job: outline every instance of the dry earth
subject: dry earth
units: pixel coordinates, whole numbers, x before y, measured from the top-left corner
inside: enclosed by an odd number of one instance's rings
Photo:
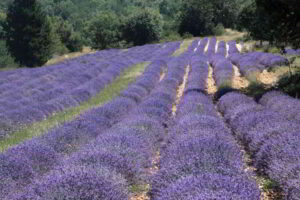
[[[213,94],[217,92],[217,88],[215,84],[215,81],[213,77],[213,69],[209,64],[209,69],[207,81],[206,90],[208,94]]]
[[[183,95],[184,91],[188,78],[188,77],[190,70],[190,66],[187,66],[185,72],[185,73],[182,84],[178,87],[177,92],[175,103],[173,104],[172,111],[172,115],[174,116],[176,115],[177,107],[178,103],[179,105],[180,100]]]
[[[240,89],[248,87],[249,83],[249,82],[245,77],[241,76],[240,72],[237,66],[233,65],[234,75],[232,79],[232,87],[236,89]]]

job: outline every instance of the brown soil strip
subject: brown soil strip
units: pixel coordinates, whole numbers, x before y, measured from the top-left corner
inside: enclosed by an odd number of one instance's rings
[[[232,79],[232,87],[236,89],[240,89],[248,87],[249,83],[249,82],[246,78],[241,76],[240,72],[237,66],[233,65],[234,75]]]
[[[239,52],[242,52],[242,48],[243,48],[241,44],[236,44],[236,46]]]
[[[210,43],[210,39],[209,39],[204,49],[204,53],[206,53],[208,49]]]
[[[274,190],[275,189],[265,189],[264,186],[267,181],[266,178],[263,177],[258,175],[257,173],[257,169],[254,167],[252,165],[253,162],[249,154],[245,151],[241,145],[240,144],[243,154],[244,154],[245,166],[245,171],[250,173],[254,175],[251,177],[255,180],[261,192],[260,200],[276,200],[281,199],[280,194],[279,192]]]
[[[206,88],[206,92],[209,94],[215,94],[217,91],[217,89],[214,78],[213,77],[213,69],[211,65],[209,65],[208,71],[208,75]]]
[[[225,55],[226,59],[229,55],[229,52],[228,54],[229,50],[229,46],[227,42],[226,44],[226,57]]]
[[[270,72],[269,72],[266,70],[265,70],[257,76],[257,80],[264,84],[268,85],[272,85],[276,84],[276,83],[282,75],[289,72],[289,68],[287,67],[277,67],[276,69]]]
[[[217,52],[219,44],[219,41],[217,39],[215,49],[215,54]]]
[[[137,194],[133,194],[135,195],[131,197],[130,200],[150,200],[150,198],[147,193],[148,193],[148,191],[144,191],[144,192]],[[149,185],[145,186],[149,188]]]
[[[179,87],[178,86],[177,93],[175,103],[173,104],[172,111],[172,115],[174,116],[176,115],[177,107],[178,103],[179,105],[180,100],[183,95],[184,91],[188,78],[188,77],[190,70],[190,66],[188,65],[185,70],[185,74],[183,80],[183,81]]]
[[[164,78],[166,74],[166,70],[162,72],[160,76],[159,82],[161,82]]]
[[[250,174],[252,179],[256,182],[261,193],[260,198],[260,200],[277,200],[281,199],[280,197],[280,193],[272,189],[265,189],[264,186],[267,181],[264,177],[258,175],[257,173],[257,169],[252,165],[253,161],[248,153],[245,149],[243,144],[238,140],[236,140],[236,142],[243,154],[245,166],[244,164],[244,171],[249,174]],[[218,112],[218,115],[222,118],[223,118],[223,114],[218,111],[218,107],[216,105],[215,107]],[[225,123],[226,127],[230,130],[232,130],[229,124],[227,123]]]

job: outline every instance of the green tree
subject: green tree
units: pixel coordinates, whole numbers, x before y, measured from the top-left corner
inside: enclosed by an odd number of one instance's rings
[[[256,40],[260,40],[261,42],[267,40],[271,42],[272,43],[274,42],[274,38],[275,32],[272,19],[269,18],[264,11],[258,8],[257,7],[255,2],[253,2],[253,3],[245,7],[241,12],[238,17],[238,21],[239,21],[238,25],[239,29],[246,29],[249,33],[252,38]]]
[[[54,20],[55,26],[54,24],[56,34],[58,34],[62,44],[64,44],[67,49],[71,52],[81,51],[83,47],[83,42],[80,34],[79,33],[74,31],[73,26],[71,23],[60,18],[54,18]]]
[[[91,39],[91,46],[95,49],[102,49],[114,47],[118,47],[118,43],[120,40],[121,36],[120,25],[121,25],[119,17],[115,14],[111,12],[100,12],[92,21],[88,27],[88,34]]]
[[[154,11],[150,10],[143,10],[139,12],[132,15],[128,20],[124,27],[123,31],[123,35],[125,39],[129,42],[131,42],[135,45],[141,45],[159,40],[161,36],[163,23],[162,22],[162,18],[160,14]]]
[[[9,7],[7,14],[6,27],[6,40],[8,48],[11,54],[15,59],[15,61],[23,65],[30,67],[34,67],[42,65],[50,59],[52,55],[52,31],[50,22],[48,18],[42,11],[41,5],[35,0],[15,0]]]
[[[215,25],[214,26],[213,19],[213,7],[212,3],[206,0],[184,0],[182,4],[181,11],[180,19],[179,32],[182,35],[188,32],[195,36],[199,36],[208,35],[212,34],[212,30]]]
[[[4,40],[5,38],[5,33],[4,28],[5,24],[6,16],[5,14],[0,12],[0,40]]]
[[[292,44],[296,48],[300,47],[300,5],[299,0],[256,0],[256,4],[258,8],[262,10],[268,17],[268,19],[272,19],[272,29],[276,32],[272,33],[274,34],[276,44],[283,47],[288,44]]]

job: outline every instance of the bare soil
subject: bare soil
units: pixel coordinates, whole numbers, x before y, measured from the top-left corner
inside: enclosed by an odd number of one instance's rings
[[[213,69],[209,64],[209,69],[207,81],[206,90],[208,94],[215,94],[217,91],[217,89],[214,78],[213,77]]]
[[[184,76],[183,81],[179,87],[178,86],[177,93],[175,103],[173,104],[172,111],[172,115],[174,116],[176,115],[177,107],[178,103],[179,105],[180,100],[183,95],[185,87],[187,83],[188,77],[190,70],[190,66],[187,66],[185,71],[185,75]]]
[[[241,76],[240,72],[237,66],[233,65],[234,75],[232,79],[232,87],[236,89],[240,89],[248,87],[249,83],[249,82],[245,77]]]

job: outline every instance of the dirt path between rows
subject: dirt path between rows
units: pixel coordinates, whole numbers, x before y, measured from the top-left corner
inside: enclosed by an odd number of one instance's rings
[[[249,82],[245,77],[241,76],[241,74],[238,67],[234,65],[233,64],[233,68],[234,74],[232,78],[232,87],[235,89],[241,89],[245,88],[249,86]]]
[[[179,103],[182,96],[183,96],[184,90],[186,86],[188,80],[188,76],[190,71],[190,66],[188,65],[185,70],[185,74],[183,80],[183,81],[179,87],[178,86],[177,93],[175,103],[173,104],[172,111],[172,115],[174,116],[176,115],[177,107]]]
[[[185,74],[183,80],[183,82],[179,86],[177,90],[176,99],[173,105],[172,110],[172,115],[174,116],[176,115],[177,107],[178,103],[179,105],[180,100],[183,95],[184,91],[188,78],[188,77],[190,70],[190,66],[187,66],[185,70]],[[156,174],[159,169],[158,164],[159,166],[160,156],[160,151],[158,150],[152,160],[152,164],[150,168],[148,169],[147,170],[147,174],[150,175],[150,176]],[[131,200],[150,200],[150,198],[148,194],[149,188],[150,190],[150,185],[148,184],[146,184],[142,187],[146,188],[143,191],[133,195],[130,199]],[[165,71],[161,74],[160,81],[162,81],[166,74],[166,71]]]
[[[211,65],[210,66],[208,62],[209,69],[208,67],[208,75],[206,88],[206,92],[209,94],[215,94],[217,91],[217,89],[213,75],[213,69]]]

